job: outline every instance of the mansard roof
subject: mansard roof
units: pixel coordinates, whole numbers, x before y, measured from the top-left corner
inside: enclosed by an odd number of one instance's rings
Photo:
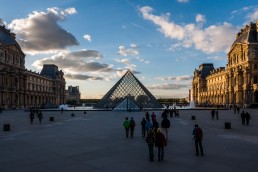
[[[213,63],[204,63],[199,66],[199,71],[198,69],[199,75],[203,78],[205,78],[210,75],[210,71],[213,71],[214,69]]]
[[[248,25],[246,25],[244,29],[240,29],[242,30],[237,34],[236,39],[232,45],[232,48],[235,44],[240,43],[246,43],[244,44],[251,43],[258,43],[257,34],[258,21],[257,19],[256,23],[252,23],[252,22]]]
[[[7,45],[14,45],[23,53],[20,46],[19,45],[16,40],[15,35],[14,33],[10,32],[10,30],[6,29],[5,26],[1,26],[0,24],[0,45],[4,46]]]
[[[40,75],[47,76],[53,79],[57,79],[57,77],[59,73],[58,67],[56,65],[52,64],[45,64],[44,63],[43,68],[41,71]]]

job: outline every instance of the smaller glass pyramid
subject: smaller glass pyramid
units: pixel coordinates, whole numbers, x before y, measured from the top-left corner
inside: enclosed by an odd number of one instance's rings
[[[140,108],[136,103],[134,100],[130,99],[130,97],[127,97],[113,109],[116,111],[139,111],[140,109]]]
[[[104,95],[100,102],[95,105],[94,108],[101,109],[118,109],[118,108],[125,105],[130,107],[126,107],[125,110],[132,109],[136,109],[134,108],[139,107],[139,109],[156,108],[163,108],[162,106],[156,99],[144,86],[132,73],[132,72],[128,70],[120,80]],[[122,102],[127,101],[127,104]]]

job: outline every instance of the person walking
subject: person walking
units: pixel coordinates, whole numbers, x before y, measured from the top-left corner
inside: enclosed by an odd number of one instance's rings
[[[154,161],[154,151],[155,137],[154,131],[151,129],[149,129],[147,133],[146,139],[145,139],[148,145],[149,155],[149,159],[150,161]]]
[[[155,145],[158,149],[158,161],[162,161],[164,158],[164,148],[167,144],[165,137],[161,131],[160,127],[159,129],[158,127],[157,132],[155,139],[156,137],[155,144]]]
[[[242,125],[245,125],[246,115],[244,111],[242,111],[241,116],[242,121]]]
[[[34,116],[34,112],[32,110],[30,113],[30,123],[33,124]]]
[[[155,133],[157,133],[157,129],[159,128],[159,124],[156,119],[153,119],[153,128]]]
[[[130,122],[130,134],[131,138],[133,138],[135,125],[136,125],[134,120],[132,116]]]
[[[170,127],[170,123],[169,119],[166,118],[162,120],[161,125],[162,128],[165,132],[165,136],[167,142],[168,140],[168,130]]]
[[[145,137],[146,133],[145,127],[146,123],[146,121],[144,117],[143,118],[141,122],[142,132],[142,137]]]
[[[202,129],[197,125],[199,124],[195,124],[195,126],[193,130],[194,139],[193,137],[194,141],[195,139],[196,156],[199,156],[199,147],[200,149],[201,156],[204,156],[202,142],[203,137],[203,133]]]
[[[43,118],[43,113],[40,111],[39,110],[38,117],[40,123],[40,125]]]
[[[124,122],[123,123],[124,128],[125,128],[126,136],[128,139],[129,134],[130,124],[130,120],[129,122],[128,117],[126,117]]]
[[[215,113],[216,115],[216,119],[219,120],[219,113],[217,109]]]
[[[211,112],[212,119],[213,121],[215,114],[215,110],[213,108]]]
[[[145,128],[146,132],[148,132],[153,126],[150,121],[150,119],[147,119],[146,121]]]
[[[249,125],[249,121],[251,118],[250,114],[247,112],[246,111],[245,116],[246,125]]]

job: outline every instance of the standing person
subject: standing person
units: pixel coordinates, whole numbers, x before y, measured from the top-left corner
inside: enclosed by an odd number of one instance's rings
[[[212,119],[213,121],[215,114],[215,110],[213,108],[211,112]]]
[[[34,112],[32,110],[30,113],[30,122],[32,125],[34,118]]]
[[[149,159],[150,161],[154,161],[154,147],[155,139],[155,135],[152,129],[150,129],[147,134],[146,139],[145,139],[148,145],[149,153]]]
[[[153,128],[155,133],[157,133],[157,129],[159,128],[159,124],[156,119],[153,119]]]
[[[219,120],[219,113],[217,109],[216,112],[216,119]]]
[[[145,115],[146,116],[146,120],[148,120],[150,116],[149,112],[147,111]]]
[[[165,136],[167,142],[168,140],[168,128],[170,127],[170,123],[169,119],[166,118],[162,120],[161,125],[161,126],[165,132]]]
[[[145,137],[146,131],[145,129],[146,121],[144,117],[141,122],[142,130],[142,137]]]
[[[155,146],[158,147],[158,161],[160,161],[164,159],[164,146],[168,145],[167,144],[165,137],[161,131],[160,132],[160,128],[158,128],[157,131],[156,137],[154,138],[156,138],[155,142]]]
[[[40,111],[39,110],[38,117],[40,123],[40,125],[43,118],[43,113]]]
[[[130,134],[131,138],[132,138],[134,134],[134,130],[135,126],[136,125],[134,120],[132,116],[130,122]]]
[[[242,125],[246,125],[245,124],[246,115],[244,111],[242,111],[241,116],[242,121]]]
[[[128,138],[130,126],[130,120],[129,122],[128,117],[126,117],[124,122],[123,123],[124,129],[125,127],[126,137]]]
[[[153,123],[155,118],[156,120],[156,116],[154,112],[153,112],[151,116],[152,120]]]
[[[146,132],[148,132],[153,126],[150,121],[150,119],[147,119],[146,121],[145,128]]]
[[[249,121],[251,118],[250,114],[247,112],[245,114],[246,125],[249,125]]]
[[[199,124],[195,124],[195,126],[193,132],[194,137],[193,139],[195,140],[196,156],[199,156],[199,147],[200,149],[201,156],[205,155],[203,153],[203,149],[202,144],[203,134],[202,129],[197,125]]]
[[[238,115],[240,111],[240,107],[238,105],[237,109]]]

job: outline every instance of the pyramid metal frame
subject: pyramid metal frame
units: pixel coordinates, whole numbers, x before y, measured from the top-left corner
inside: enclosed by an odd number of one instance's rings
[[[136,102],[135,103],[142,109],[147,108],[163,108],[162,106],[156,99],[145,87],[132,73],[129,69],[118,82],[104,95],[100,102],[95,105],[94,108],[101,109],[107,108],[111,108],[113,109],[127,97],[130,97],[131,100]]]

